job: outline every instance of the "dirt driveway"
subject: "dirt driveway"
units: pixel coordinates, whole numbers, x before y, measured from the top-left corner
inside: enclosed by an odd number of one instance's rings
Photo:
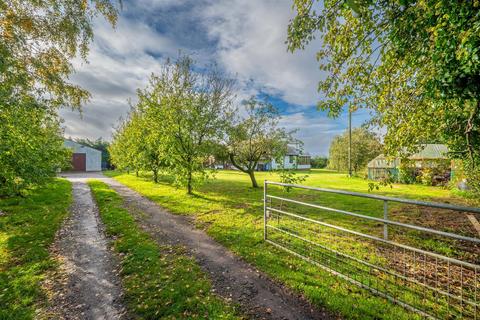
[[[117,264],[108,247],[108,243],[102,230],[102,225],[99,219],[98,212],[85,177],[74,175],[67,175],[67,179],[72,182],[73,191],[73,203],[71,209],[71,214],[58,233],[52,251],[62,263],[61,278],[57,278],[51,289],[54,293],[52,307],[49,311],[55,318],[68,319],[126,319],[126,313],[122,303],[122,291],[119,278],[116,274],[118,269]]]
[[[138,223],[155,238],[158,243],[172,245],[183,245],[195,257],[197,262],[202,268],[209,275],[216,293],[239,304],[244,312],[251,318],[258,319],[330,319],[337,318],[324,311],[313,307],[305,300],[269,278],[219,244],[202,231],[195,228],[190,218],[171,214],[153,202],[149,200],[115,180],[97,173],[95,174],[87,174],[69,175],[69,179],[98,179],[106,183],[118,192],[124,199],[128,209],[135,214]]]

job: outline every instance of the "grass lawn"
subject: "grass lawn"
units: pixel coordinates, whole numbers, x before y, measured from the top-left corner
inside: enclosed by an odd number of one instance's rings
[[[216,178],[197,188],[194,196],[188,196],[184,190],[175,188],[168,177],[164,177],[160,183],[154,185],[148,174],[138,177],[133,175],[111,172],[107,174],[151,199],[176,214],[195,215],[199,227],[204,228],[211,236],[237,254],[274,278],[286,284],[306,297],[315,304],[323,305],[347,318],[356,319],[411,319],[416,317],[400,307],[387,302],[383,299],[373,296],[318,268],[306,263],[301,260],[276,249],[263,241],[263,189],[251,189],[248,175],[235,171],[221,171],[216,174]],[[387,187],[371,193],[399,197],[463,203],[462,199],[453,195],[446,189],[416,185],[395,185],[391,188]],[[304,173],[310,175],[303,184],[321,187],[341,189],[368,193],[368,182],[360,178],[349,178],[342,174],[320,170],[314,170]],[[321,193],[318,201],[334,207],[371,215],[382,215],[382,204],[368,200]],[[279,179],[275,173],[259,172],[256,177],[260,184],[265,179],[274,181]],[[325,216],[325,220],[332,219],[338,224],[347,223],[344,217]],[[289,197],[313,197],[310,195],[293,191]],[[396,210],[394,205],[391,210]]]
[[[160,246],[146,233],[140,230],[131,214],[123,206],[123,199],[104,183],[97,181],[90,181],[89,184],[100,210],[100,216],[106,227],[106,233],[112,237],[115,250],[121,257],[121,274],[126,297],[129,308],[135,316],[146,319],[238,319],[235,308],[210,292],[211,286],[206,276],[200,269],[193,259],[187,256],[181,247],[171,246]]]
[[[68,213],[68,209],[71,202],[71,185],[67,180],[57,179],[48,185],[32,190],[25,198],[19,197],[0,199],[0,210],[6,214],[0,217],[0,319],[34,319],[36,309],[44,303],[46,298],[41,288],[41,282],[45,277],[47,272],[56,266],[54,260],[49,257],[48,247],[53,241],[57,230]]]

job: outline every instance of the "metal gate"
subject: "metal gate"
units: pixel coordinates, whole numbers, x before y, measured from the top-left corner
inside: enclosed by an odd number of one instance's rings
[[[414,207],[426,208],[434,213],[438,210],[449,210],[441,216],[449,219],[456,212],[463,221],[469,213],[469,218],[480,213],[480,208],[463,207],[449,204],[418,201],[336,190],[265,181],[264,188],[264,239],[269,243],[309,262],[345,280],[428,318],[445,319],[461,318],[468,319],[480,319],[480,296],[480,239],[478,233],[463,230],[459,232],[442,227],[437,228],[404,221],[390,216],[391,209],[398,213]],[[360,202],[355,211],[361,211],[361,201],[378,201],[379,213],[360,213],[328,206],[324,202],[331,204],[334,197],[345,197],[351,208],[357,206],[353,198]]]

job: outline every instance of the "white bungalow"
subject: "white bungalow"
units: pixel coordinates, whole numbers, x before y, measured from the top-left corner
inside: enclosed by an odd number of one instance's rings
[[[257,170],[261,171],[265,171],[281,169],[283,165],[283,168],[288,169],[309,170],[311,167],[311,157],[308,153],[304,153],[300,150],[294,146],[287,146],[287,151],[282,160],[283,163],[280,161],[278,162],[274,159],[268,162],[258,164]]]

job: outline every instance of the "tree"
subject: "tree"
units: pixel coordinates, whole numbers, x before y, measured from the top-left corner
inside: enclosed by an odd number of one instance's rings
[[[79,1],[55,0],[44,1],[22,0],[0,0],[0,118],[2,124],[0,128],[0,194],[13,194],[20,193],[26,188],[43,183],[55,175],[56,170],[64,166],[69,152],[64,147],[57,112],[59,107],[67,106],[78,109],[81,103],[89,97],[88,92],[68,82],[68,76],[73,72],[70,60],[79,54],[84,60],[88,52],[88,45],[92,38],[92,18],[98,14],[104,15],[111,23],[115,23],[117,12],[115,7],[107,0]]]
[[[224,77],[213,67],[209,72],[200,74],[193,71],[193,62],[188,56],[181,56],[175,63],[167,62],[162,71],[159,75],[152,75],[149,85],[146,89],[138,91],[138,109],[145,116],[146,126],[157,136],[149,142],[160,142],[158,147],[168,160],[168,169],[174,176],[177,184],[185,186],[190,195],[193,191],[193,186],[196,181],[207,177],[205,163],[212,153],[212,147],[223,137],[228,119],[231,115],[233,81]]]
[[[288,41],[290,50],[301,49],[319,34],[323,45],[317,55],[321,69],[327,73],[327,77],[319,83],[319,90],[327,97],[319,103],[319,108],[329,111],[332,116],[338,116],[344,107],[373,109],[375,113],[374,123],[387,129],[385,139],[387,154],[395,155],[405,148],[411,152],[415,152],[419,143],[440,138],[449,145],[451,158],[460,158],[467,166],[470,180],[477,180],[480,192],[480,179],[477,168],[480,164],[480,60],[479,56],[480,38],[480,3],[476,1],[403,0],[378,1],[362,0],[348,1],[326,0],[314,9],[313,1],[294,0],[297,16],[290,22]]]
[[[352,130],[352,149],[351,158],[352,168],[354,172],[357,172],[365,167],[369,161],[379,155],[382,149],[382,145],[376,135],[361,127]],[[348,152],[349,140],[348,133],[347,131],[341,135],[334,137],[329,150],[329,159],[328,164],[329,168],[339,171],[344,171],[348,170]]]
[[[249,175],[253,188],[257,188],[258,184],[255,177],[255,172],[257,165],[261,160],[270,161],[286,151],[288,141],[291,141],[291,135],[281,128],[278,128],[278,121],[280,117],[277,109],[271,104],[265,101],[259,101],[252,97],[244,103],[248,115],[243,119],[238,120],[231,125],[228,131],[228,135],[226,145],[228,156],[233,166],[239,170]]]
[[[32,186],[44,183],[55,176],[57,169],[69,166],[70,152],[63,145],[62,133],[57,116],[48,112],[42,105],[38,105],[34,99],[18,101],[9,107],[0,106],[0,196],[6,196],[22,194],[22,191]]]
[[[110,0],[75,1],[63,0],[36,1],[31,0],[0,0],[0,84],[0,101],[9,97],[23,95],[31,95],[35,97],[42,97],[44,107],[52,107],[69,106],[73,108],[79,108],[82,102],[88,98],[88,92],[67,81],[68,76],[72,73],[71,59],[78,55],[85,59],[88,53],[88,46],[93,37],[92,19],[99,14],[103,15],[110,23],[115,24],[117,16],[117,9]]]
[[[328,163],[328,158],[326,157],[320,156],[316,156],[312,158],[311,159],[311,164],[312,168],[324,168],[326,167]]]
[[[132,107],[127,119],[121,122],[114,135],[113,141],[109,148],[112,158],[112,162],[119,170],[135,171],[137,175],[140,170],[144,170],[151,171],[153,175],[153,181],[157,184],[160,170],[166,166],[166,154],[162,148],[160,132],[155,132],[148,123],[144,114],[136,107]]]

